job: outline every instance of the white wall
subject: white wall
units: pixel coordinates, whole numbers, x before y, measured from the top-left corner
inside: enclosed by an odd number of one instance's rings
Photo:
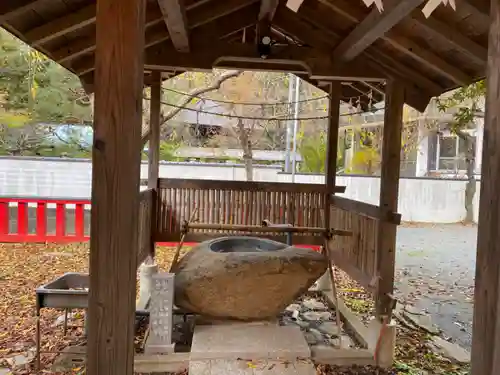
[[[90,160],[85,160],[50,158],[32,158],[0,157],[0,196],[23,196],[66,197],[85,198],[90,197],[91,189],[91,178],[92,166]],[[161,163],[159,175],[166,178],[236,180],[247,180],[243,165],[209,164],[203,165],[192,163]],[[254,166],[254,181],[274,181],[276,175],[281,169],[277,166]],[[147,179],[147,163],[142,163],[141,168],[141,178]]]
[[[47,158],[20,158],[0,157],[0,196],[32,196],[78,198],[89,198],[91,186],[91,165],[90,161]],[[400,180],[399,199],[399,210],[404,221],[439,223],[453,223],[465,219],[464,194],[466,181],[416,178],[406,178]],[[171,178],[233,180],[245,180],[245,171],[242,165],[180,163],[165,163],[160,165],[160,177]],[[352,176],[338,176],[336,184],[346,186],[345,197],[373,204],[378,204],[380,182],[378,177]],[[254,166],[254,181],[292,182],[292,176],[281,172],[280,167],[274,166]],[[295,183],[324,183],[324,175],[295,174]],[[480,183],[478,181],[476,195],[474,199],[474,216],[477,222]],[[147,163],[141,166],[141,178],[147,178]]]
[[[401,178],[399,189],[398,212],[402,214],[402,221],[438,223],[454,223],[464,220],[466,212],[465,207],[465,180],[454,180],[419,178]],[[380,181],[379,177],[357,176],[337,176],[337,185],[346,186],[346,192],[338,195],[368,203],[378,205],[379,201]],[[297,174],[294,182],[301,183],[324,183],[324,175],[317,175]],[[474,219],[477,223],[478,214],[480,184],[479,180],[476,184],[476,194],[474,198]],[[293,181],[290,174],[278,173],[279,181],[288,182]]]

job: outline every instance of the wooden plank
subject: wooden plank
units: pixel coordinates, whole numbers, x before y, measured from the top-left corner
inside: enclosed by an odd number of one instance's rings
[[[411,57],[423,65],[427,66],[456,84],[461,86],[470,84],[472,82],[472,78],[455,66],[447,62],[431,51],[427,48],[423,48],[412,40],[403,36],[392,33],[386,40],[391,46]]]
[[[432,16],[427,18],[419,11],[415,11],[411,17],[414,22],[432,32],[434,36],[444,41],[452,44],[456,49],[465,54],[478,65],[485,66],[487,59],[487,49],[478,44],[466,36],[462,34],[457,30],[452,28],[445,23]]]
[[[52,40],[71,32],[82,28],[95,22],[96,12],[96,4],[91,4],[79,10],[51,21],[33,29],[32,29],[25,33],[25,37],[31,44],[34,47],[40,46]]]
[[[451,80],[459,85],[469,84],[472,79],[455,67],[442,59],[434,53],[427,49],[421,47],[409,39],[400,35],[393,30],[388,30],[381,38],[395,48],[426,66],[447,77]],[[326,0],[317,0],[324,6],[334,10],[353,23],[361,23],[363,18],[363,13],[353,6],[351,2],[344,0],[337,0],[334,2]],[[380,50],[379,52],[384,55],[386,51]],[[432,94],[440,94],[442,90],[439,91]]]
[[[500,236],[500,196],[498,192],[498,186],[500,179],[500,32],[500,5],[498,0],[492,0],[490,16],[491,20],[489,36],[487,73],[486,112],[484,122],[484,133],[479,212],[475,284],[471,366],[471,375],[496,375],[500,373],[500,260],[499,252]]]
[[[185,5],[189,22],[188,27],[192,29],[213,21],[230,13],[244,8],[250,4],[254,3],[256,0],[227,0],[227,1],[207,4],[204,2],[195,2],[191,1]],[[54,59],[60,63],[71,60],[95,50],[95,34],[84,38],[79,39],[59,49],[53,53]],[[164,24],[159,33],[156,27],[151,30],[152,26],[157,26],[163,20],[161,12],[157,6],[153,7],[148,2],[146,17],[146,27],[148,28],[145,43],[146,47],[152,46],[168,39],[169,35]]]
[[[52,53],[52,56],[56,62],[62,63],[67,62],[94,51],[95,50],[96,38],[95,32],[94,32],[88,36],[79,38],[75,41],[73,41],[61,47]],[[158,26],[161,20],[161,14],[157,7],[153,7],[149,4],[146,9],[146,37],[145,46],[148,46],[148,43],[153,44],[164,40],[169,37],[164,25],[161,25],[162,36],[162,40],[158,34],[157,28],[152,26]]]
[[[148,152],[148,188],[156,188],[158,184],[159,173],[160,131],[161,104],[162,84],[162,78],[160,72],[152,72],[151,83],[150,119],[149,127],[150,125]]]
[[[160,8],[171,39],[176,49],[182,52],[190,52],[186,14],[186,10],[183,0],[157,0]]]
[[[312,192],[325,193],[329,192],[325,184],[300,184],[284,183],[248,181],[232,181],[210,180],[180,179],[171,179],[159,178],[159,188],[162,189],[170,188],[191,189],[200,189],[204,190],[209,189],[224,190],[253,191],[282,192],[297,192],[310,193]],[[341,193],[345,192],[345,186],[335,186],[335,193]]]
[[[403,122],[404,88],[401,83],[390,80],[386,87],[386,101],[384,118],[380,193],[380,208],[387,212],[397,212],[398,198],[401,149],[401,138]],[[396,234],[397,225],[384,221],[378,221],[378,236],[376,258],[376,274],[379,278],[376,299],[376,314],[378,318],[386,317],[390,319],[392,302],[392,296],[394,286]]]
[[[338,57],[344,61],[349,61],[358,56],[378,39],[385,35],[385,33],[391,29],[421,4],[425,0],[384,0],[384,9],[381,13],[375,6],[368,16],[363,19],[363,21],[357,25],[346,38],[344,38],[334,51],[334,56]]]
[[[0,24],[4,23],[12,18],[19,16],[37,7],[39,5],[53,0],[2,0],[0,3]]]
[[[363,202],[337,196],[332,197],[332,204],[337,208],[363,215],[372,218],[377,219],[398,225],[401,223],[401,216],[400,214],[383,210],[381,207]]]
[[[133,375],[137,256],[141,136],[145,2],[134,0],[97,0],[96,33],[97,37],[94,124],[94,139],[92,161],[92,202],[90,256],[90,291],[89,295],[87,356],[86,373],[90,375]]]
[[[372,283],[372,278],[368,275],[354,263],[352,259],[347,258],[342,252],[337,250],[332,250],[334,251],[330,251],[330,255],[334,264],[334,265],[338,267],[344,271],[351,277],[361,284],[368,292],[372,293],[377,292]],[[332,240],[328,242],[332,243]]]

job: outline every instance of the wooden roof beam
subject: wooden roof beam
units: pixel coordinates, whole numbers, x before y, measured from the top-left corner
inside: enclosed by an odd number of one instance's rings
[[[445,23],[432,16],[427,19],[420,11],[411,14],[412,21],[432,32],[433,35],[450,43],[458,50],[467,55],[469,59],[473,60],[477,64],[485,67],[487,59],[487,49],[481,46],[462,34],[457,30],[453,29]]]
[[[321,3],[319,11],[324,17],[322,19],[316,18],[315,29],[306,22],[301,23],[293,13],[282,11],[280,7],[275,18],[275,22],[281,26],[286,28],[291,27],[291,31],[296,25],[300,25],[298,32],[302,30],[302,35],[310,35],[312,39],[305,42],[317,42],[331,43],[339,38],[336,32],[332,30],[329,20],[329,14],[332,8],[331,6],[326,7]],[[371,60],[375,66],[383,67],[385,72],[387,70],[385,65],[389,65],[391,68],[391,73],[399,69],[404,74],[404,78],[407,83],[413,83],[420,87],[422,91],[435,95],[443,91],[442,87],[424,75],[408,66],[401,64],[383,52],[379,51],[377,47],[371,46],[364,52],[363,56],[372,57]],[[309,9],[305,6],[298,15],[311,22],[315,21]],[[342,0],[336,0],[335,3],[337,7],[342,4]],[[291,14],[293,18],[284,16]],[[314,29],[315,34],[311,29]],[[327,3],[331,5],[334,3]]]
[[[0,3],[0,24],[1,24],[13,18],[23,14],[33,9],[38,6],[38,5],[51,0],[2,0]]]
[[[256,0],[227,0],[223,2],[219,1],[215,3],[197,3],[190,1],[190,5],[186,5],[187,15],[189,21],[188,28],[191,29],[215,20],[228,14],[243,8],[251,4],[256,3]],[[96,38],[95,33],[85,38],[81,38],[62,47],[52,54],[55,61],[63,64],[92,52],[95,50],[95,44]],[[157,7],[148,10],[146,14],[146,47],[165,41],[169,36],[167,32],[150,32],[149,28],[157,24],[162,20],[162,16]],[[156,40],[152,37],[156,35]]]
[[[171,39],[178,51],[185,52],[189,52],[190,49],[189,44],[189,39],[186,15],[186,10],[183,0],[157,0]]]
[[[381,12],[374,7],[370,13],[335,49],[334,55],[344,61],[349,61],[360,55],[363,51],[381,37],[407,16],[416,8],[423,3],[424,0],[384,0],[384,10]]]
[[[33,29],[25,33],[25,38],[31,43],[33,47],[38,47],[52,40],[71,32],[82,28],[95,22],[96,18],[96,4],[92,4],[72,13],[61,17]]]
[[[300,74],[307,74],[311,79],[324,80],[373,81],[377,82],[382,81],[387,77],[378,71],[370,69],[369,65],[361,61],[354,61],[348,64],[339,65],[331,60],[331,56],[318,50],[305,47],[291,46],[276,47],[268,59],[259,58],[255,45],[218,42],[207,44],[193,42],[194,34],[191,42],[193,52],[187,53],[179,53],[171,43],[155,46],[146,50],[145,59],[145,69],[166,71],[177,70],[211,70],[215,67],[222,68],[233,68],[247,70],[287,71]],[[77,75],[83,75],[93,70],[94,59],[89,57],[73,67]]]
[[[279,0],[260,0],[260,9],[258,17],[257,30],[257,37],[259,41],[265,36],[271,37],[271,24],[279,4]]]
[[[468,84],[473,80],[451,64],[448,63],[431,51],[418,45],[409,39],[395,33],[394,30],[388,30],[381,39],[388,43],[393,47],[416,60],[420,63],[435,71],[460,86]],[[333,2],[326,0],[318,0],[322,5],[331,9],[348,19],[353,23],[362,22],[363,14],[357,10],[347,0],[336,0]]]

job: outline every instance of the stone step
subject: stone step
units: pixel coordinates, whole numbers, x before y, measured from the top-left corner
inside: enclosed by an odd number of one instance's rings
[[[197,361],[191,361],[189,368],[189,375],[315,375],[316,371],[314,366],[310,360],[281,361],[277,360],[260,360],[256,361],[236,360],[227,360],[217,359],[219,360]]]
[[[199,325],[195,327],[191,350],[191,361],[202,361],[215,359],[230,360],[246,359],[251,361],[256,360],[274,360],[278,359],[292,361],[299,359],[310,359],[310,349],[299,327],[293,326],[278,326],[274,324],[264,323],[227,323],[215,325]]]

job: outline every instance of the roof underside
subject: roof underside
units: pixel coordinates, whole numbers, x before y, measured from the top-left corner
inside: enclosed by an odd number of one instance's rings
[[[406,102],[417,109],[424,110],[430,98],[449,90],[484,78],[487,56],[487,38],[489,23],[489,0],[458,0],[456,10],[440,5],[427,20],[421,13],[424,0],[384,0],[384,13],[366,7],[361,0],[304,0],[297,13],[285,7],[286,0],[147,0],[145,43],[145,64],[146,84],[150,70],[162,70],[165,77],[194,69],[227,68],[290,71],[318,86],[330,80],[343,80],[343,100],[360,97],[363,106],[383,99],[384,81],[391,77],[404,81],[407,87]],[[96,36],[96,0],[0,0],[0,22],[3,27],[79,76],[88,87],[93,84],[94,55]],[[273,46],[268,59],[260,59],[256,42],[263,36],[271,36]]]

